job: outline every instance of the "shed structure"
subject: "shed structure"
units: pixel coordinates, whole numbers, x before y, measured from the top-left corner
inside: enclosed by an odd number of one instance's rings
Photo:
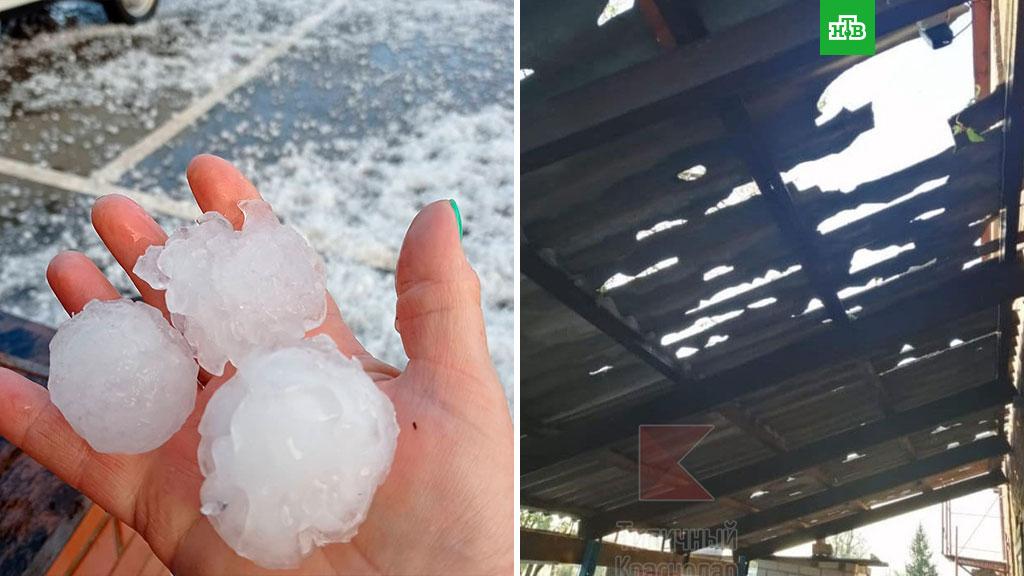
[[[799,164],[840,152],[875,125],[871,104],[816,124],[823,90],[866,56],[820,57],[818,0],[637,0],[634,7],[597,26],[605,0],[554,3],[523,0],[521,67],[521,202],[521,505],[581,517],[581,538],[594,541],[623,527],[692,530],[736,526],[736,558],[765,558],[782,549],[1006,482],[1007,408],[1019,388],[1020,325],[1014,301],[1024,294],[1024,275],[1018,245],[1024,126],[1014,38],[1022,23],[1014,1],[878,0],[876,7],[878,53],[919,38],[920,31],[972,11],[977,99],[948,121],[956,145],[931,158],[845,192],[799,189],[781,175]],[[684,460],[685,467],[716,497],[712,503],[638,500],[638,426],[680,423],[712,424],[715,428]],[[867,268],[850,267],[855,253],[914,246]]]

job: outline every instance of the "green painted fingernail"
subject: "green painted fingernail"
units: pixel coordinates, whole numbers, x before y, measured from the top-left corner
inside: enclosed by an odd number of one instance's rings
[[[463,227],[461,213],[459,207],[454,199],[449,199],[449,202],[453,210],[457,220],[459,234],[460,240],[463,236]]]

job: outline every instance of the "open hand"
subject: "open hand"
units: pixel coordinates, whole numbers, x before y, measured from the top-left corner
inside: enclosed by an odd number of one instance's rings
[[[391,472],[377,492],[365,522],[352,542],[316,549],[297,571],[303,574],[493,574],[513,571],[513,437],[507,404],[489,356],[480,303],[479,281],[462,252],[457,217],[447,200],[425,206],[411,224],[403,244],[396,271],[396,322],[409,362],[403,372],[373,358],[354,337],[330,295],[325,323],[311,334],[328,334],[344,354],[357,358],[393,403],[401,431]],[[180,431],[159,449],[140,455],[98,454],[74,432],[41,386],[0,368],[0,434],[143,536],[159,559],[176,574],[269,573],[233,553],[198,509],[202,478],[197,465],[198,424],[211,395],[226,378],[202,375],[196,408]],[[145,302],[166,312],[162,294],[130,272],[148,246],[166,242],[166,232],[135,203],[121,196],[108,196],[96,201],[92,216],[94,227],[113,256],[130,276]],[[255,188],[230,163],[212,156],[199,156],[188,167],[188,181],[201,210],[221,212],[238,229],[243,221],[237,202],[260,197]],[[92,299],[117,299],[120,294],[87,256],[67,251],[54,258],[46,272],[51,288],[69,314],[76,314]]]

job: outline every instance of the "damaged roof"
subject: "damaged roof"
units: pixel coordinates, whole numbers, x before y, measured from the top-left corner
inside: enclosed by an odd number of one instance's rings
[[[739,552],[751,558],[1004,482],[1000,462],[1009,449],[1002,426],[1018,375],[1011,368],[1019,328],[1012,301],[1024,293],[1017,241],[1021,180],[1021,130],[1005,119],[1023,92],[1004,80],[948,121],[957,144],[938,155],[843,193],[795,187],[780,175],[796,165],[840,152],[876,125],[871,105],[842,112],[819,126],[819,101],[827,85],[866,57],[819,57],[817,1],[740,2],[637,0],[635,7],[597,26],[604,0],[573,3],[522,2],[522,67],[533,71],[522,81],[521,504],[578,515],[587,538],[614,532],[622,521],[640,528],[712,528],[736,522]],[[714,430],[685,458],[685,466],[717,499],[703,503],[638,500],[638,425],[710,423]],[[917,22],[938,14],[963,14],[959,1],[897,0],[877,3],[878,52],[918,37]],[[913,243],[913,247],[866,267],[850,266],[857,251],[881,252]],[[864,204],[886,205],[884,210],[848,216]]]

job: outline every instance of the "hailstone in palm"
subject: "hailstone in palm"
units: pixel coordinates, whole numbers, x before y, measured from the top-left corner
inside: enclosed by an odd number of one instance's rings
[[[323,263],[319,256],[295,230],[280,223],[266,202],[249,199],[238,204],[244,215],[244,225],[238,232],[220,213],[208,212],[199,219],[197,225],[181,228],[169,237],[164,246],[150,246],[134,267],[135,274],[156,289],[165,290],[166,303],[173,325],[181,331],[194,349],[200,366],[212,374],[221,375],[227,362],[235,363],[253,350],[266,349],[300,340],[307,331],[320,325],[326,315],[326,296]]]
[[[93,300],[79,313],[60,326],[50,343],[50,372],[48,385],[52,401],[77,433],[98,452],[135,454],[151,451],[164,443],[180,428],[195,406],[198,369],[189,346],[180,333],[170,326],[158,310],[144,303],[121,299],[112,301]]]
[[[238,361],[237,372],[213,394],[200,423],[199,465],[205,479],[201,489],[201,508],[223,540],[241,555],[267,568],[293,568],[316,546],[351,540],[366,515],[377,487],[384,482],[392,461],[399,431],[392,402],[382,393],[357,361],[343,356],[327,336],[320,336],[284,347],[254,353]]]

